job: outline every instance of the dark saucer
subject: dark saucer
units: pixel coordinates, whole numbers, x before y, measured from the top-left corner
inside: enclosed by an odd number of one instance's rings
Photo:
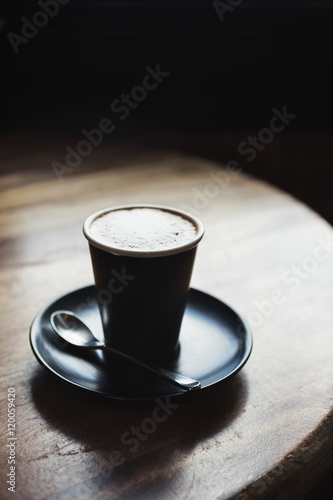
[[[97,303],[94,298],[95,292],[94,285],[73,291],[59,298],[40,311],[33,321],[30,331],[30,342],[34,354],[41,365],[66,382],[106,397],[127,400],[146,400],[169,396],[180,395],[187,392],[138,366],[113,354],[101,350],[89,351],[66,345],[54,332],[50,323],[50,314],[59,309],[73,310],[87,323],[97,337],[102,338],[102,328]],[[247,361],[252,349],[252,336],[249,330],[237,313],[219,299],[197,290],[191,288],[180,334],[180,355],[164,367],[181,374],[200,380],[203,389],[227,379],[239,371]]]

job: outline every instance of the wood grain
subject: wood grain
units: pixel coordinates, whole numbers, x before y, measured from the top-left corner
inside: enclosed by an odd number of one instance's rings
[[[333,267],[332,228],[311,210],[288,195],[255,178],[226,170],[215,162],[167,151],[118,153],[105,147],[59,182],[50,167],[52,154],[42,149],[39,157],[32,153],[16,159],[11,169],[2,158],[0,234],[1,242],[0,280],[1,298],[1,468],[2,472],[1,498],[12,498],[4,479],[8,471],[7,391],[10,386],[16,389],[16,461],[17,469],[16,494],[19,499],[203,499],[301,499],[332,464],[333,342]],[[230,381],[187,398],[173,401],[174,407],[164,410],[167,417],[151,434],[142,434],[130,445],[124,443],[124,433],[131,436],[152,416],[157,403],[124,403],[106,400],[79,392],[46,373],[34,358],[29,345],[29,327],[36,313],[59,295],[93,282],[89,254],[81,229],[82,223],[89,214],[104,207],[128,202],[160,203],[189,209],[203,221],[206,231],[198,251],[192,286],[217,296],[235,308],[250,325],[254,338],[254,351],[244,369]]]

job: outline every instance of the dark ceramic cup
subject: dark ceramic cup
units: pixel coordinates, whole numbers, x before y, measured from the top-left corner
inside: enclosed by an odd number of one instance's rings
[[[188,213],[178,209],[157,205],[140,204],[112,207],[93,214],[84,222],[83,231],[89,244],[96,289],[96,296],[101,316],[105,343],[110,346],[148,361],[161,362],[166,361],[176,356],[179,350],[179,335],[186,304],[197,246],[204,233],[203,225],[197,218]],[[195,229],[193,238],[185,243],[171,248],[158,250],[122,248],[106,243],[91,233],[91,225],[100,217],[111,211],[136,209],[138,208],[148,208],[171,213],[189,221]]]

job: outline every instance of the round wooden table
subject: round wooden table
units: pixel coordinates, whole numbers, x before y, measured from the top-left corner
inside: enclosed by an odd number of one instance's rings
[[[332,465],[333,341],[333,230],[324,220],[289,195],[241,172],[201,158],[160,151],[122,154],[103,148],[58,179],[51,167],[52,154],[19,158],[8,166],[3,159],[0,202],[1,208],[1,381],[2,469],[1,499],[13,498],[4,474],[14,481],[17,498],[24,499],[208,499],[301,499]],[[89,252],[80,226],[88,215],[102,208],[128,202],[160,203],[189,209],[203,221],[206,231],[198,250],[192,283],[193,287],[215,296],[233,307],[250,326],[254,340],[253,351],[247,363],[235,377],[185,398],[163,401],[157,411],[157,402],[124,402],[100,397],[75,389],[45,371],[36,360],[29,346],[29,328],[36,313],[60,295],[93,282]],[[153,429],[147,424],[158,411],[161,418]],[[16,431],[10,435],[9,414]],[[124,445],[124,435],[133,440]]]

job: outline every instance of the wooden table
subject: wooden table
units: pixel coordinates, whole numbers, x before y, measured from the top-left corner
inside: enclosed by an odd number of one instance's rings
[[[0,235],[1,239],[1,472],[1,499],[13,498],[4,475],[11,472],[7,457],[15,455],[15,498],[26,499],[222,499],[299,499],[314,485],[332,464],[333,342],[332,274],[333,266],[332,228],[312,211],[288,195],[263,182],[204,159],[170,152],[123,152],[105,147],[87,158],[60,182],[51,168],[53,149],[45,149],[37,157],[33,151],[2,159]],[[104,207],[129,202],[147,202],[186,207],[201,218],[207,230],[198,250],[192,286],[220,298],[235,308],[250,325],[254,336],[254,348],[248,363],[233,379],[184,399],[179,398],[166,410],[167,418],[149,435],[142,433],[137,446],[123,446],[120,436],[142,426],[156,408],[156,402],[126,402],[104,399],[72,388],[45,371],[36,361],[29,344],[29,327],[36,313],[59,295],[92,283],[93,279],[87,245],[81,230],[82,221],[91,213]],[[9,439],[7,396],[15,392],[15,441]]]

